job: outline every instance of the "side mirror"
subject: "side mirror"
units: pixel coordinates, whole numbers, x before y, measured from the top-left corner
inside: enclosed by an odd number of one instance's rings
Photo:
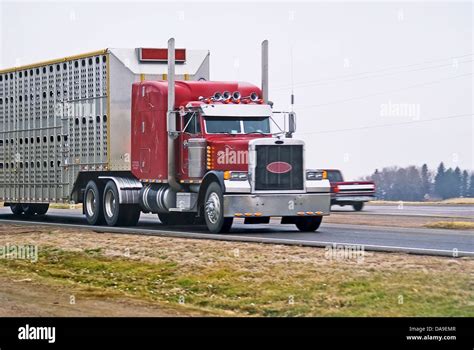
[[[296,131],[296,113],[294,112],[290,112],[288,115],[288,128],[287,137],[289,137],[291,138],[293,133]]]

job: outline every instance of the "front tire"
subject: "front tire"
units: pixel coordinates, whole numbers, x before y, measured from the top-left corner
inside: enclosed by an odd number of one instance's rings
[[[205,221],[209,231],[212,233],[221,233],[228,232],[232,225],[233,221],[232,217],[228,218],[224,217],[224,208],[223,193],[221,187],[217,183],[213,182],[209,186],[206,191],[205,197],[204,208],[204,215]]]
[[[297,217],[296,220],[295,224],[298,229],[303,232],[311,232],[315,231],[319,228],[322,221],[322,216],[315,216],[313,217]]]
[[[104,223],[104,218],[102,204],[102,197],[103,191],[102,186],[99,187],[95,181],[90,180],[87,185],[84,193],[83,206],[87,221],[91,225],[100,225]]]

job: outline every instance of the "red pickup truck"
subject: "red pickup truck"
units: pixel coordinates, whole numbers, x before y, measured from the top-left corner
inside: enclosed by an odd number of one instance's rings
[[[336,169],[324,169],[327,173],[327,179],[329,180],[331,187],[331,205],[341,205],[339,206],[352,205],[355,211],[360,211],[363,209],[364,203],[375,199],[375,183],[371,181],[356,181],[350,182],[344,181],[341,171]]]

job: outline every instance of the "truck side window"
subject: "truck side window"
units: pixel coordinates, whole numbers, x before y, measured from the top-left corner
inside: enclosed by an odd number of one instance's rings
[[[183,124],[185,127],[184,132],[192,134],[197,134],[201,132],[201,130],[199,120],[199,115],[196,113],[194,113],[190,112],[192,113],[187,113],[183,118]]]

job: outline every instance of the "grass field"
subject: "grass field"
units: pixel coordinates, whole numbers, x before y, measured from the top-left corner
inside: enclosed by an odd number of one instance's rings
[[[12,279],[31,279],[42,285],[48,285],[98,298],[112,298],[124,297],[136,299],[154,306],[172,307],[183,314],[277,316],[474,316],[474,287],[473,283],[474,259],[462,259],[365,252],[359,258],[329,255],[328,250],[312,248],[212,241],[197,241],[181,239],[98,233],[87,230],[75,231],[63,229],[52,231],[48,228],[6,225],[1,227],[0,244],[38,244],[40,257],[36,263],[25,260],[0,259],[0,273]]]

